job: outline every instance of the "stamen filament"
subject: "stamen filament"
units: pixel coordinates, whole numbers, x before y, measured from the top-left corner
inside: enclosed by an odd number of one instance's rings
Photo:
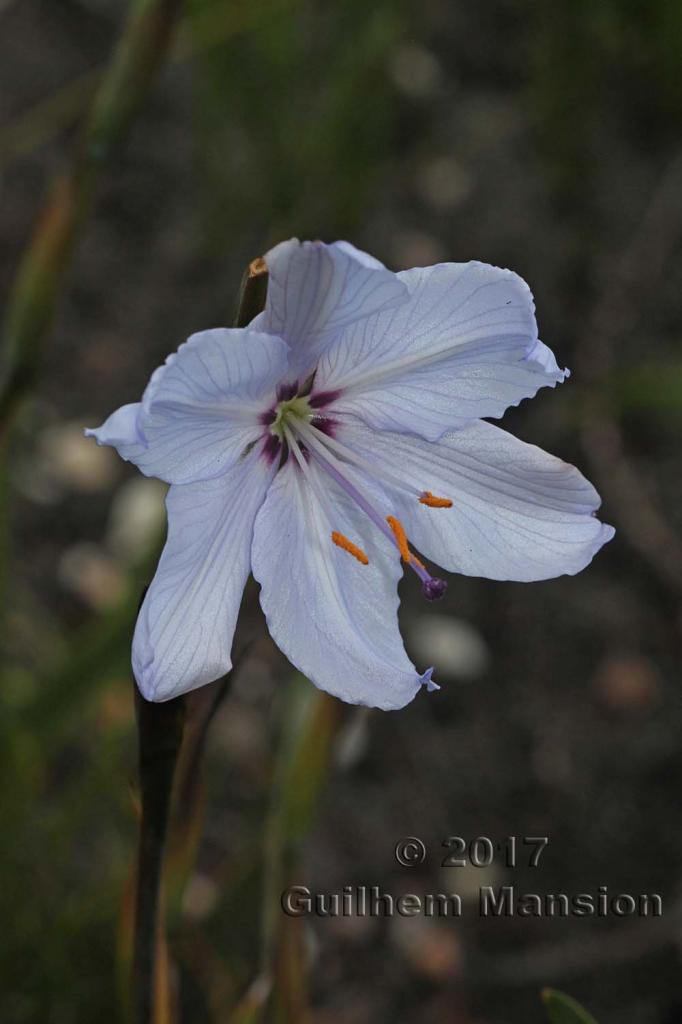
[[[290,447],[303,471],[308,475],[310,471],[293,431],[300,434],[309,448],[311,456],[339,485],[391,542],[395,544],[405,562],[421,580],[423,592],[428,600],[434,600],[442,596],[446,589],[446,583],[430,575],[422,562],[410,553],[404,530],[398,520],[392,517],[399,526],[404,540],[402,547],[394,530],[375,510],[362,493],[341,470],[349,468],[340,464],[332,452],[328,451],[311,431],[302,430],[300,421],[290,425],[283,424],[284,434]]]
[[[306,476],[309,477],[309,469],[304,457],[298,445],[296,438],[285,422],[283,425],[283,434],[290,451],[293,453],[296,460]]]
[[[311,455],[318,463],[339,485],[381,531],[388,539],[395,543],[394,535],[380,515],[374,509],[357,487],[336,468],[334,456],[330,453],[324,454],[312,447]]]
[[[395,488],[407,492],[412,495],[419,496],[425,493],[415,486],[405,482],[392,474],[382,466],[370,462],[358,454],[351,448],[337,439],[324,434],[315,427],[313,423],[301,423],[295,424],[301,433],[309,442],[312,448],[315,442],[325,449],[331,449],[344,458],[378,479],[382,479]]]

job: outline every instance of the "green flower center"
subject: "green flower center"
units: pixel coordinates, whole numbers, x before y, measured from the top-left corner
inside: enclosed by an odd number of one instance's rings
[[[307,397],[298,396],[281,402],[276,406],[275,413],[275,418],[270,427],[270,432],[282,440],[284,435],[284,426],[288,423],[302,420],[308,422],[314,417],[314,412],[311,407]]]

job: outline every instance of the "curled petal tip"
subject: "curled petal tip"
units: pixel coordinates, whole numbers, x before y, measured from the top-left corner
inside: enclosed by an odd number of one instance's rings
[[[428,692],[432,692],[440,690],[440,686],[431,678],[434,671],[434,667],[431,667],[426,670],[420,678],[421,685],[425,686]]]
[[[607,543],[611,541],[615,535],[616,531],[614,527],[606,523],[602,523],[600,532],[596,539],[593,554],[596,554],[599,549]]]

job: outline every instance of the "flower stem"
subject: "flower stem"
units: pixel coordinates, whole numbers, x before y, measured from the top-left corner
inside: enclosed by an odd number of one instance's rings
[[[268,282],[268,273],[267,266],[263,258],[259,257],[251,261],[243,276],[240,289],[237,312],[235,318],[235,327],[240,328],[246,327],[256,315],[260,313],[265,307]]]
[[[168,45],[172,30],[182,7],[182,0],[132,0],[129,20],[94,99],[90,113],[85,122],[71,166],[55,181],[20,265],[9,299],[2,329],[2,354],[0,364],[0,436],[3,440],[23,399],[33,386],[38,370],[44,337],[50,325],[63,280],[83,227],[93,206],[97,186],[103,167],[123,137],[145,99]]]
[[[201,805],[199,794],[200,764],[209,727],[233,677],[231,673],[210,690],[160,703],[147,702],[134,687],[138,732],[141,811],[135,900],[130,1015],[131,1024],[158,1024],[167,1019],[168,994],[166,945],[162,886],[165,848],[170,818],[182,822],[181,834],[176,833],[175,852],[176,867],[188,864],[199,833]],[[242,327],[263,309],[267,285],[267,268],[260,258],[249,265],[242,282],[236,324]],[[244,650],[233,666],[233,672],[242,662]]]
[[[159,1019],[156,1012],[159,999],[165,1001],[162,989],[165,937],[163,925],[162,877],[164,848],[167,833],[174,777],[184,731],[185,701],[183,697],[159,704],[146,702],[135,687],[136,710],[138,733],[141,810],[136,887],[130,1020],[135,1024],[151,1024]]]

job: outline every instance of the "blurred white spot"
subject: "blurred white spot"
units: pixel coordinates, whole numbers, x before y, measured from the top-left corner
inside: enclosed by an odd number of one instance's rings
[[[390,937],[392,944],[398,948],[416,974],[436,982],[455,977],[462,972],[463,961],[462,945],[457,932],[456,918],[451,917],[446,921],[437,921],[432,918],[421,916],[405,917],[397,915],[390,920]],[[455,890],[449,889],[444,895],[448,895]]]
[[[466,861],[465,865],[444,867],[439,871],[439,882],[441,890],[448,892],[454,891],[461,897],[463,904],[476,904],[479,900],[481,887],[487,886],[497,887],[505,882],[506,874],[502,867],[493,862],[485,867],[476,867],[468,861],[468,851],[460,855],[459,849],[453,847],[449,852],[454,857],[460,857]]]
[[[324,922],[325,932],[329,931],[336,939],[352,944],[363,944],[372,939],[380,929],[380,919],[376,916],[352,914],[348,916],[329,917]]]
[[[462,679],[474,679],[485,672],[490,662],[489,651],[483,639],[474,627],[462,620],[444,615],[430,614],[417,617],[409,622],[407,630],[415,660],[435,666],[435,678],[445,676]]]
[[[31,459],[18,459],[14,475],[14,483],[17,491],[33,503],[40,505],[55,505],[63,499],[64,488],[52,478],[45,466],[44,461],[38,458]]]
[[[465,201],[471,193],[471,177],[454,158],[445,156],[431,160],[424,164],[418,172],[416,182],[417,190],[425,203],[437,210],[448,210]]]
[[[341,769],[348,769],[362,760],[369,746],[369,708],[354,708],[347,723],[339,735],[336,746],[336,762]]]
[[[165,520],[164,498],[167,491],[167,485],[155,479],[139,477],[126,482],[114,495],[109,517],[106,536],[106,542],[111,551],[128,563],[138,561],[161,536]]]
[[[87,492],[95,492],[108,489],[115,482],[119,471],[120,461],[113,449],[99,446],[83,435],[83,425],[80,421],[56,425],[45,430],[40,439],[36,470],[66,489]]]
[[[198,872],[191,876],[184,890],[182,902],[182,910],[185,915],[192,920],[199,921],[208,917],[217,905],[219,897],[219,889],[215,882],[206,875]]]
[[[422,46],[409,44],[397,48],[391,58],[389,69],[390,76],[397,89],[414,99],[425,99],[431,97],[437,90],[441,76],[441,69],[435,56]]]
[[[399,269],[428,266],[444,261],[446,257],[445,249],[436,238],[423,232],[407,230],[396,233],[391,242],[391,262]]]
[[[615,652],[608,655],[598,666],[593,681],[593,686],[597,696],[603,705],[610,711],[635,715],[648,712],[660,702],[662,691],[662,681],[655,663],[646,656],[633,652]]]
[[[260,643],[249,651],[248,658],[248,671],[244,672],[239,671],[235,673],[231,685],[232,692],[238,699],[247,703],[258,704],[264,700],[271,699],[275,684],[275,678],[272,665],[268,658],[261,656],[264,647],[274,647],[269,637],[264,637]]]
[[[267,754],[267,739],[263,717],[257,708],[245,704],[238,700],[231,699],[229,714],[217,715],[213,725],[213,740],[214,746],[224,752],[232,766],[238,766],[244,772],[254,771],[259,772]],[[250,675],[245,672],[244,676]]]
[[[72,545],[63,552],[58,567],[58,579],[63,586],[75,593],[84,601],[95,609],[103,609],[114,606],[124,597],[126,579],[117,562],[96,544],[83,542]]]

